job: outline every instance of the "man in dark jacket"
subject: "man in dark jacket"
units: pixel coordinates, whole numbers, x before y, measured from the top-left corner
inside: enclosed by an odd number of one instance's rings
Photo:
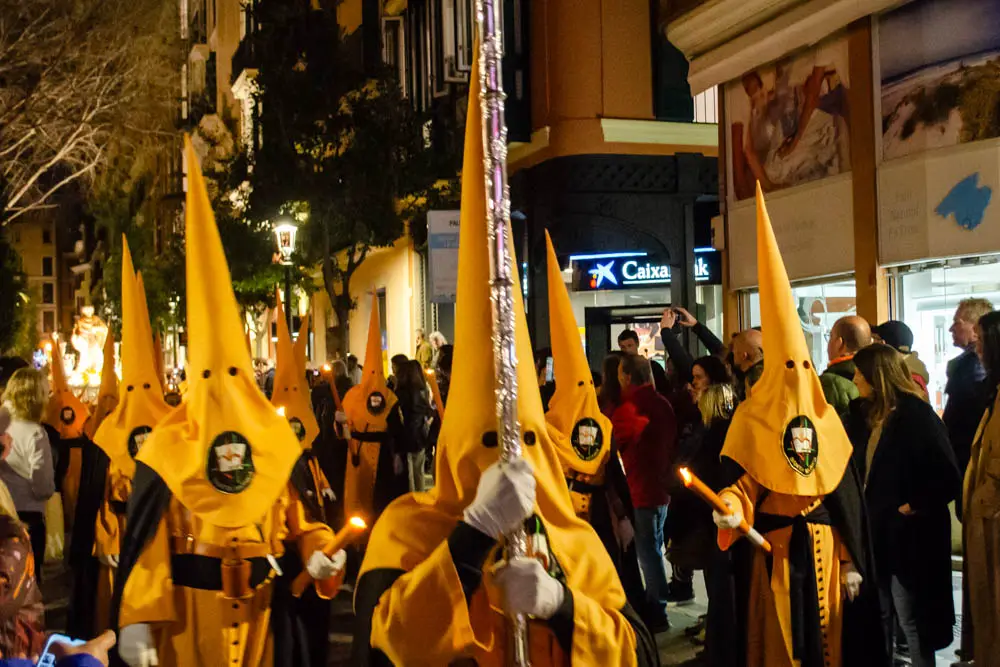
[[[988,402],[988,389],[982,384],[987,375],[975,350],[977,339],[976,326],[980,317],[993,310],[993,305],[987,299],[965,299],[959,303],[950,329],[954,345],[963,350],[962,354],[948,364],[947,373],[948,380],[945,389],[947,400],[943,415],[943,420],[948,431],[949,440],[954,450],[960,472],[964,474],[968,465],[972,443]]]
[[[869,323],[859,316],[846,316],[837,320],[831,329],[828,344],[829,365],[820,378],[826,400],[843,419],[847,414],[850,403],[860,395],[853,381],[855,370],[853,358],[857,351],[872,344],[872,335]]]
[[[624,355],[619,368],[619,380],[621,384],[623,401],[612,417],[614,432],[625,470],[630,493],[635,510],[635,537],[640,566],[644,576],[649,607],[647,616],[653,624],[649,629],[654,633],[669,626],[666,616],[668,587],[663,556],[663,528],[669,502],[667,490],[676,443],[676,420],[669,402],[655,390],[650,361],[637,355]]]
[[[619,348],[624,355],[634,356],[639,355],[639,337],[635,330],[627,329],[619,333],[618,340]],[[654,380],[655,390],[666,396],[670,393],[670,385],[664,368],[657,363],[651,364],[651,370]]]

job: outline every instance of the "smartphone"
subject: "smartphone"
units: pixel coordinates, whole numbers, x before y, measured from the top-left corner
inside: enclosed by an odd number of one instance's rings
[[[52,646],[56,643],[66,644],[70,646],[80,646],[86,643],[86,640],[78,639],[73,639],[65,635],[59,634],[52,634],[49,638],[46,644],[43,652],[36,667],[54,667],[56,663],[56,659],[51,650]]]
[[[554,364],[553,357],[549,356],[546,361],[546,374],[545,376],[546,382],[554,382]]]

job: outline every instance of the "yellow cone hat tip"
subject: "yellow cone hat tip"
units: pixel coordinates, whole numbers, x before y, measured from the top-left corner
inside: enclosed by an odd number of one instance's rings
[[[610,449],[611,433],[611,422],[601,413],[591,372],[580,338],[577,323],[551,238],[546,230],[548,296],[550,331],[556,389],[545,418],[556,433],[552,433],[564,465],[582,473],[592,475],[601,470]]]
[[[178,501],[205,521],[220,527],[245,526],[249,517],[263,517],[286,489],[289,473],[302,451],[286,421],[275,411],[256,384],[243,333],[242,320],[232,288],[231,277],[202,173],[189,137],[184,138],[188,180],[185,214],[188,353],[189,357],[188,389],[183,404],[157,425],[137,458],[156,470]]]
[[[368,392],[374,386],[385,383],[385,376],[382,355],[381,326],[377,293],[373,290],[372,296],[370,320],[366,345],[365,357],[363,361],[363,373],[362,384]]]
[[[764,353],[764,372],[752,391],[749,399],[738,408],[728,433],[722,454],[733,459],[763,486],[775,492],[803,496],[820,496],[832,492],[839,484],[851,455],[852,448],[838,414],[826,401],[804,337],[787,274],[767,211],[762,192],[757,184],[757,257]]]
[[[271,403],[277,408],[284,408],[284,416],[302,447],[308,449],[319,433],[319,427],[312,408],[311,399],[304,375],[304,361],[299,356],[299,349],[292,343],[284,310],[279,295],[277,303],[277,361],[274,378],[272,398]]]

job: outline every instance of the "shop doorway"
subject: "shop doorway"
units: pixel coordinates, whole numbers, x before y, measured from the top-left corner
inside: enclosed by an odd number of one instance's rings
[[[613,350],[618,349],[617,341],[620,333],[627,329],[635,330],[640,339],[640,353],[665,367],[664,349],[659,334],[659,325],[664,309],[670,307],[670,303],[633,306],[589,307],[585,309],[585,327],[584,340],[588,361],[592,369],[599,370],[605,357]]]

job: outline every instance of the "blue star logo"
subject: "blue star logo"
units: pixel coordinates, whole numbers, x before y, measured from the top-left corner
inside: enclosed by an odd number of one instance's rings
[[[605,280],[614,285],[618,285],[618,281],[612,270],[614,263],[614,259],[606,264],[597,263],[595,268],[591,272],[596,279],[596,287],[600,287],[604,282]]]

